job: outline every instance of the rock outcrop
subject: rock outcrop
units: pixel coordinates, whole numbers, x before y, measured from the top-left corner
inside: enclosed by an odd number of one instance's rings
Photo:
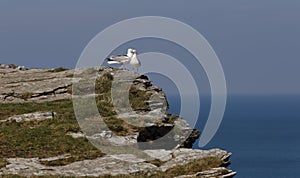
[[[44,159],[34,158],[12,158],[6,159],[10,164],[4,168],[0,169],[2,174],[15,174],[28,176],[35,175],[43,176],[41,175],[74,176],[78,177],[81,176],[102,176],[110,174],[114,176],[124,174],[138,174],[147,176],[154,175],[158,172],[164,172],[179,165],[183,165],[193,161],[208,157],[217,157],[221,159],[225,162],[227,161],[231,154],[225,151],[218,149],[205,150],[179,149],[173,152],[164,150],[146,150],[150,155],[165,162],[160,167],[147,162],[146,160],[138,158],[131,154],[106,155],[106,156],[92,160],[87,160],[75,162],[64,166],[53,166],[51,167],[43,165],[39,162],[60,159],[68,155],[63,155],[51,158]],[[236,173],[223,167],[219,167],[206,171],[198,172],[192,175],[183,175],[178,177],[225,177],[231,177]]]
[[[177,115],[166,113],[169,106],[165,94],[160,87],[152,85],[147,76],[128,71],[106,67],[84,68],[76,70],[69,70],[61,68],[53,69],[27,69],[23,66],[7,65],[0,65],[0,103],[40,103],[64,100],[86,98],[93,97],[99,107],[100,117],[84,113],[79,116],[79,124],[82,130],[78,132],[69,131],[65,134],[75,139],[89,139],[92,143],[101,142],[115,146],[129,146],[134,145],[151,159],[142,157],[129,153],[108,153],[104,156],[93,159],[80,160],[66,165],[58,166],[46,166],[43,162],[69,159],[68,155],[60,155],[48,158],[13,158],[5,157],[8,164],[0,169],[0,175],[15,174],[27,176],[36,175],[71,176],[99,176],[124,174],[133,176],[138,175],[150,176],[157,175],[168,175],[168,171],[177,167],[187,165],[199,160],[212,158],[217,160],[218,164],[205,170],[197,171],[190,174],[173,174],[179,177],[233,177],[236,173],[226,168],[230,163],[229,158],[231,153],[218,149],[204,150],[190,149],[201,133],[190,126],[184,119]],[[0,128],[2,123],[36,121],[41,122],[45,120],[54,119],[57,113],[50,110],[48,111],[28,113],[13,116],[0,120]],[[109,127],[91,129],[104,123]],[[89,110],[89,105],[83,105],[83,110]],[[88,80],[96,81],[96,85],[88,83]],[[153,144],[159,139],[163,140],[157,144]],[[76,101],[73,106],[76,108]]]
[[[40,69],[20,70],[19,67],[6,67],[0,67],[0,79],[1,83],[0,88],[0,102],[9,103],[16,103],[37,101],[40,102],[50,101],[62,99],[71,98],[71,88],[72,82],[73,70],[68,70],[60,69],[62,70],[54,69]]]

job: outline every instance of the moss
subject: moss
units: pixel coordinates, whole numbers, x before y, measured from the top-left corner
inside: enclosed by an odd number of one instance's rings
[[[106,93],[102,95],[96,97],[96,103],[98,110],[101,115],[101,116],[106,117],[113,116],[117,114],[114,109],[114,107],[112,103],[110,93]]]

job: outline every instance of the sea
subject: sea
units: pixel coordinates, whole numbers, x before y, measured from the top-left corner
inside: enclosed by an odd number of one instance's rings
[[[201,149],[220,148],[232,152],[231,160],[231,164],[228,168],[237,172],[236,178],[263,178],[268,177],[277,178],[295,178],[300,177],[300,95],[232,95],[227,98],[226,110],[221,124],[216,134],[206,147],[199,148],[197,141],[193,147],[197,149]],[[201,122],[208,114],[210,103],[209,96],[205,99],[200,100],[203,114],[200,114],[199,122],[195,126],[198,130],[202,130],[206,121]],[[174,95],[167,98],[170,105],[170,113],[180,111],[180,101]]]

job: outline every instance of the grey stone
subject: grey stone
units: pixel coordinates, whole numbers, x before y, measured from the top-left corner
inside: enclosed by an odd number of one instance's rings
[[[76,133],[67,133],[67,135],[69,135],[74,138],[79,138],[86,137],[84,133],[80,132]]]
[[[158,167],[152,164],[145,162],[145,159],[138,158],[134,155],[130,154],[119,154],[107,155],[96,159],[79,161],[63,166],[45,166],[39,163],[42,161],[50,161],[67,158],[71,155],[61,155],[54,157],[40,159],[38,158],[9,158],[6,160],[10,163],[5,167],[0,169],[0,175],[9,174],[15,174],[28,176],[37,175],[41,176],[44,175],[69,176],[99,176],[107,174],[115,175],[124,174],[139,174],[150,175],[155,171],[164,171],[178,165],[182,165],[208,156],[226,157],[229,153],[220,149],[204,150],[181,149],[177,150],[147,150],[143,151],[155,159],[159,159],[165,162],[162,166]],[[187,177],[225,177],[232,177],[237,173],[222,167],[218,168],[214,168],[210,170],[201,172],[191,175],[185,175],[179,176],[180,178]],[[226,174],[221,174],[226,171]]]
[[[11,122],[13,121],[18,122],[22,122],[35,121],[33,120],[40,121],[49,119],[53,119],[56,114],[55,112],[36,112],[34,113],[30,113],[19,115],[13,116],[8,118],[4,120],[0,120],[0,122]]]
[[[1,80],[0,91],[0,102],[8,103],[12,103],[29,102],[36,101],[40,102],[71,98],[71,94],[68,93],[68,89],[72,84],[72,78],[67,76],[73,75],[74,70],[69,70],[61,72],[52,72],[48,69],[35,69],[25,70],[25,66],[20,66],[15,69],[10,67],[9,66],[4,68],[2,66],[0,69],[0,75]]]

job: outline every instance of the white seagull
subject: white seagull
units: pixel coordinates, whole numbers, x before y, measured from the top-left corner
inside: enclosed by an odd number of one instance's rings
[[[132,51],[133,55],[132,56],[129,64],[134,68],[132,69],[137,69],[138,72],[138,69],[141,65],[141,63],[137,57],[137,52],[134,48]]]
[[[133,52],[134,50],[130,48],[127,51],[127,55],[122,55],[112,56],[109,58],[107,58],[107,63],[110,64],[120,64],[124,67],[122,68],[125,69],[125,64],[129,64],[133,55]]]

